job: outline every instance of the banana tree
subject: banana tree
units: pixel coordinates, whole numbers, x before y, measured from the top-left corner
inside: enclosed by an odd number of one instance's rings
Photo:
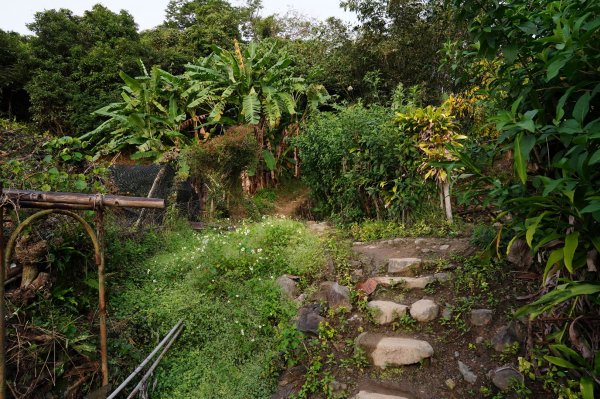
[[[93,113],[109,118],[93,131],[83,135],[80,139],[85,140],[95,148],[98,156],[120,151],[128,147],[132,147],[136,150],[131,156],[132,160],[144,158],[158,160],[175,148],[187,143],[190,139],[181,133],[179,127],[182,121],[186,119],[186,114],[180,103],[180,98],[184,82],[182,78],[171,74],[157,67],[153,67],[149,74],[144,66],[140,61],[143,76],[131,77],[120,71],[121,77],[125,83],[121,94],[123,101],[109,104]]]
[[[207,115],[207,123],[224,125],[249,124],[254,127],[255,135],[260,148],[259,161],[253,173],[255,177],[252,190],[268,185],[270,181],[275,181],[281,172],[282,160],[288,152],[287,141],[289,136],[298,132],[297,125],[301,119],[328,99],[328,95],[323,86],[307,85],[304,79],[293,76],[290,72],[291,59],[274,45],[251,43],[243,49],[235,42],[233,52],[214,46],[211,54],[193,64],[186,65],[186,77],[189,87],[183,94],[189,108]]]

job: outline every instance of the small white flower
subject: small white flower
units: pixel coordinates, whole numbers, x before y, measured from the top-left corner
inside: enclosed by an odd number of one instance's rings
[[[156,283],[158,281],[155,279],[153,279],[153,283]]]
[[[241,329],[241,335],[244,336],[245,334],[244,335],[244,331],[245,330]]]

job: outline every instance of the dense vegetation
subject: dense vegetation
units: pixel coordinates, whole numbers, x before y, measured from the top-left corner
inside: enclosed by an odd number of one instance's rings
[[[111,191],[106,166],[114,155],[175,168],[178,182],[189,181],[199,199],[203,219],[234,215],[233,201],[300,177],[310,191],[310,214],[349,226],[355,238],[367,240],[397,235],[452,234],[463,220],[497,226],[483,230],[490,254],[513,261],[539,278],[540,291],[514,315],[538,319],[530,329],[544,331],[544,340],[532,343],[523,368],[558,367],[557,382],[549,387],[559,397],[593,398],[600,385],[600,341],[598,334],[600,243],[600,3],[591,0],[425,1],[347,0],[339,5],[357,14],[358,24],[352,28],[339,20],[311,21],[294,14],[259,16],[260,0],[235,7],[225,0],[171,0],[163,25],[140,33],[130,13],[115,13],[98,4],[80,17],[65,9],[37,12],[29,27],[34,34],[26,36],[0,30],[0,116],[0,176],[9,186],[44,190]],[[268,397],[276,375],[275,353],[292,313],[273,288],[272,277],[287,272],[314,278],[325,259],[323,243],[311,236],[298,223],[269,219],[231,233],[196,236],[179,226],[162,235],[163,247],[154,258],[147,247],[126,248],[141,238],[117,225],[111,235],[114,251],[124,259],[111,258],[111,267],[134,264],[119,284],[113,312],[131,335],[143,342],[174,324],[182,312],[189,312],[188,328],[181,339],[193,354],[178,353],[168,360],[157,390],[168,397],[259,397]],[[18,316],[35,320],[37,329],[55,329],[57,320],[69,327],[60,332],[65,355],[90,360],[89,346],[68,347],[68,339],[87,344],[93,327],[77,318],[94,312],[88,300],[95,284],[67,288],[58,283],[50,295],[25,308]],[[86,257],[69,243],[50,239],[48,266],[61,257],[77,262]],[[122,356],[124,370],[144,355],[123,339],[112,350]],[[44,362],[46,346],[27,353],[31,362]],[[25,374],[15,385],[39,388],[40,384]],[[62,264],[57,270],[63,282],[73,277]],[[55,306],[69,308],[60,316],[46,310]],[[76,240],[77,234],[66,229],[65,239]],[[220,323],[223,316],[243,324]],[[52,380],[66,370],[43,377]],[[79,374],[66,372],[66,381]]]

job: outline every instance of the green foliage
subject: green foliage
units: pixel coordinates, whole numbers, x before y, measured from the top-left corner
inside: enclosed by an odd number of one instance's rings
[[[442,1],[426,1],[422,2],[408,1],[389,2],[382,0],[347,0],[340,3],[346,10],[356,13],[359,24],[357,28],[358,34],[352,46],[348,46],[343,49],[351,58],[348,63],[349,69],[348,74],[356,79],[352,84],[360,97],[373,101],[390,98],[399,82],[408,87],[422,83],[427,89],[424,93],[429,101],[436,101],[441,93],[451,86],[451,77],[439,69],[441,59],[435,55],[442,49],[444,42],[451,39],[460,39],[464,34],[464,26],[453,18],[453,10]],[[372,76],[378,75],[379,83],[374,88]]]
[[[31,55],[30,48],[26,39],[15,32],[6,32],[0,29],[0,116],[7,116],[9,119],[15,117],[19,120],[25,119],[28,115],[28,100],[24,87],[30,78],[28,67]]]
[[[130,73],[136,69],[136,60],[145,53],[140,45],[136,25],[131,15],[124,11],[117,14],[100,5],[97,5],[80,17],[65,9],[44,11],[36,13],[34,22],[28,25],[35,35],[31,38],[32,62],[32,76],[26,88],[31,100],[31,111],[34,119],[43,129],[50,129],[53,134],[80,134],[91,130],[98,124],[99,118],[90,114],[102,105],[117,100],[120,81],[119,74],[120,69]]]
[[[83,147],[81,140],[67,136],[52,139],[47,133],[41,135],[29,126],[9,121],[0,120],[0,142],[6,154],[6,161],[0,161],[0,179],[4,181],[5,186],[22,189],[30,189],[48,191],[105,192],[104,184],[108,173],[107,169],[94,163],[91,157]],[[29,154],[25,157],[21,156],[25,151]]]
[[[377,106],[367,108],[359,104],[354,106],[342,107],[335,113],[322,113],[313,116],[297,142],[302,162],[303,179],[312,190],[312,194],[317,203],[317,212],[322,216],[334,216],[345,222],[359,221],[368,218],[387,218],[402,219],[407,223],[412,212],[426,206],[433,187],[418,176],[418,170],[422,157],[413,138],[403,133],[391,122],[392,114],[388,109]]]
[[[236,232],[195,234],[184,227],[161,237],[161,250],[157,255],[141,263],[127,263],[129,279],[113,280],[112,314],[128,325],[126,333],[112,339],[123,343],[115,346],[111,358],[123,365],[132,364],[146,355],[158,336],[164,335],[179,318],[185,318],[186,329],[157,370],[158,382],[154,396],[173,398],[209,397],[246,398],[268,398],[276,384],[278,350],[299,347],[298,336],[288,327],[288,322],[295,312],[295,305],[285,300],[273,280],[283,273],[299,275],[310,282],[310,276],[324,265],[324,252],[318,239],[300,223],[281,219],[267,219],[260,223],[240,225]],[[143,345],[132,348],[132,352],[122,353],[118,350],[130,339]],[[120,260],[114,257],[110,266],[112,270],[120,270]]]
[[[183,83],[181,78],[170,74],[157,67],[153,67],[149,75],[144,66],[140,61],[144,75],[133,78],[123,72],[119,73],[125,84],[121,95],[124,101],[110,104],[95,111],[95,114],[110,118],[94,130],[80,137],[90,141],[99,155],[112,153],[132,147],[138,150],[130,157],[134,159],[146,158],[159,159],[168,151],[188,141],[187,137],[180,133],[179,126],[186,118],[185,112],[180,106],[180,95]]]
[[[540,382],[547,391],[552,393],[558,397],[573,399],[594,399],[594,386],[592,380],[588,377],[582,377],[580,381],[570,379],[564,369],[578,369],[585,374],[585,369],[592,368],[588,365],[581,367],[586,364],[583,360],[575,366],[568,361],[563,359],[562,355],[567,359],[574,357],[578,357],[579,355],[564,345],[558,346],[554,344],[554,349],[533,347],[532,363],[524,358],[519,357],[519,369],[528,380]],[[544,371],[541,373],[534,373],[534,366]],[[561,357],[551,356],[553,355],[558,355]],[[528,398],[531,396],[524,396],[523,397]]]
[[[489,247],[497,237],[498,232],[495,228],[486,224],[478,224],[474,226],[471,238],[470,240],[471,244],[475,245],[482,249]]]
[[[238,126],[229,129],[222,135],[208,141],[190,146],[184,151],[180,164],[180,178],[189,178],[203,201],[212,203],[211,218],[217,210],[227,215],[231,207],[230,202],[235,202],[236,197],[242,197],[240,179],[241,173],[256,163],[257,159],[258,147],[252,127],[246,126]]]
[[[533,1],[514,1],[506,3],[483,2],[476,13],[464,0],[456,2],[472,21],[470,27],[477,41],[479,57],[497,58],[501,66],[489,86],[491,96],[504,100],[495,121],[500,132],[499,151],[512,151],[516,180],[512,186],[498,186],[494,193],[500,208],[511,214],[514,236],[524,238],[534,254],[541,256],[545,264],[542,283],[546,294],[519,312],[533,318],[543,314],[574,317],[579,313],[596,312],[599,297],[597,274],[586,272],[597,267],[596,255],[600,249],[600,170],[597,166],[600,152],[600,121],[597,71],[600,66],[600,57],[596,45],[600,36],[600,5],[596,2],[572,0],[560,2]],[[582,337],[570,334],[571,345],[582,340],[595,347],[597,339],[571,325]],[[554,326],[554,338],[561,344],[566,341],[565,330],[568,324]],[[589,364],[596,354],[586,354],[587,366],[582,365],[590,376],[597,375]],[[563,352],[559,357],[568,358]]]
[[[229,51],[215,46],[211,54],[195,63],[187,65],[187,77],[191,83],[185,94],[191,98],[191,103],[203,113],[208,113],[210,122],[221,122],[222,118],[227,118],[238,123],[259,124],[273,128],[280,124],[282,117],[293,117],[297,114],[298,102],[303,100],[307,108],[313,109],[327,94],[322,87],[311,88],[304,84],[304,79],[290,75],[287,68],[291,63],[291,59],[277,48],[276,44],[252,42],[242,50],[236,41],[235,51]],[[226,119],[222,123],[229,124]]]
[[[248,6],[237,7],[225,0],[171,0],[167,6],[165,26],[170,29],[175,29],[183,33],[186,38],[185,45],[195,56],[201,55],[205,56],[209,54],[213,45],[231,48],[233,39],[240,40],[242,35],[240,28],[244,29],[252,15],[256,10],[257,6],[248,1]]]
[[[419,147],[427,157],[420,166],[418,170],[425,171],[424,179],[433,178],[439,182],[443,182],[448,181],[448,172],[440,163],[454,160],[456,158],[447,148],[460,147],[460,140],[464,140],[466,136],[459,134],[457,124],[453,115],[450,113],[448,108],[443,106],[438,107],[428,106],[424,108],[418,108],[407,106],[400,112],[396,114],[395,120],[399,127],[406,135],[410,135],[417,142]]]
[[[425,237],[429,236],[436,237],[441,237],[456,236],[459,231],[459,226],[451,223],[445,219],[433,214],[422,218],[408,226],[404,224],[392,221],[384,221],[370,220],[359,223],[354,223],[349,226],[349,232],[354,240],[363,241],[371,241],[390,238],[403,237]]]

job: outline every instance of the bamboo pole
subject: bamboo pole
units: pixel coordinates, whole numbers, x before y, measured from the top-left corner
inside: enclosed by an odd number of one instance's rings
[[[153,373],[156,368],[160,362],[172,345],[177,339],[182,331],[183,331],[184,325],[182,324],[167,344],[154,362],[144,375],[140,380],[136,386],[129,395],[126,399],[131,399],[141,390],[145,383]]]
[[[105,282],[105,268],[104,245],[104,212],[102,208],[97,211],[96,226],[96,238],[98,242],[99,253],[96,254],[96,263],[98,270],[99,294],[100,344],[101,359],[102,381],[103,386],[108,385],[109,381],[108,374],[107,332],[106,321],[106,305]]]
[[[3,191],[3,196],[10,201],[16,202],[25,201],[29,203],[53,203],[75,205],[85,205],[92,208],[109,207],[150,208],[161,209],[165,207],[165,199],[108,195],[73,193],[51,192],[24,190],[7,189]]]
[[[169,339],[177,330],[181,325],[183,323],[183,319],[180,319],[178,322],[155,348],[140,365],[138,365],[134,371],[109,395],[107,399],[112,399],[116,397],[128,384],[144,367],[154,356],[165,344]]]

